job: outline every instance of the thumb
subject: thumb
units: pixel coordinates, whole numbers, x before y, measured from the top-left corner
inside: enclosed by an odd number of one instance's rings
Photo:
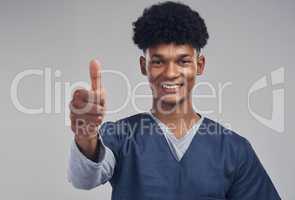
[[[94,59],[90,62],[90,64],[89,68],[91,83],[91,89],[95,91],[101,89],[101,64],[98,60]]]

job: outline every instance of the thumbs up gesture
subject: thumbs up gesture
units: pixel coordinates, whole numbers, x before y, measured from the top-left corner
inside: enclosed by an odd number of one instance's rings
[[[75,140],[78,145],[80,149],[87,157],[92,158],[95,154],[97,147],[97,138],[98,140],[97,130],[98,126],[102,123],[104,115],[105,109],[105,96],[104,91],[101,84],[101,64],[96,60],[92,60],[89,67],[91,83],[91,90],[82,89],[78,89],[74,92],[72,100],[70,104],[70,108],[71,128],[75,135]]]

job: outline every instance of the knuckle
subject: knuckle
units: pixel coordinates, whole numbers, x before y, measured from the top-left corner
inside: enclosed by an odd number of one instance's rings
[[[77,99],[73,101],[72,104],[74,108],[80,108],[82,103],[80,100]]]
[[[86,90],[84,89],[76,89],[73,96],[74,96],[74,99],[79,99],[83,98]]]
[[[73,97],[74,99],[79,97],[80,93],[81,93],[81,89],[76,89],[74,92]]]

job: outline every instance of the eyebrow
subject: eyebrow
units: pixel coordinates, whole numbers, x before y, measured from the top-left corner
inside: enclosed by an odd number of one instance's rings
[[[192,57],[194,56],[189,54],[183,53],[185,54],[181,54],[177,55],[177,58]],[[166,58],[161,54],[154,54],[150,57],[153,58]]]

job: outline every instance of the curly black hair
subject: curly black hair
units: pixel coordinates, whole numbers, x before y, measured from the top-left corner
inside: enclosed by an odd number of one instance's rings
[[[133,24],[133,33],[134,31],[133,39],[134,43],[138,46],[138,48],[144,51],[151,46],[163,43],[188,44],[192,45],[195,49],[199,50],[205,46],[209,37],[206,26],[204,20],[200,17],[199,13],[193,10],[188,6],[182,3],[178,2],[168,1],[156,4],[144,9],[143,13]]]

